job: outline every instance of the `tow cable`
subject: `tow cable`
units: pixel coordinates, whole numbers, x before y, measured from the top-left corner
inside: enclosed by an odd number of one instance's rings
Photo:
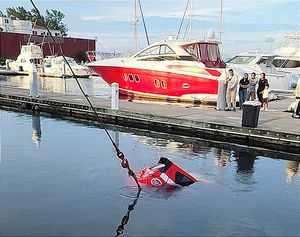
[[[81,92],[87,101],[94,113],[98,121],[101,125],[115,149],[117,156],[121,161],[121,166],[128,171],[128,175],[132,177],[135,181],[138,187],[138,196],[142,189],[139,183],[136,175],[132,169],[130,167],[128,160],[126,159],[124,154],[113,140],[111,136],[108,132],[104,124],[97,113],[88,96],[84,91],[73,70],[69,63],[66,59],[60,46],[54,38],[52,34],[47,25],[46,23],[45,27],[49,35],[55,44],[60,50],[62,56],[64,60],[71,72],[73,77],[75,80]],[[38,9],[34,3],[33,0],[29,0],[37,13],[39,18],[44,22],[44,18],[40,13]]]

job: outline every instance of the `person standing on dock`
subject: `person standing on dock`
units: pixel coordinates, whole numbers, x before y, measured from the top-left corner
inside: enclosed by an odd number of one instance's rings
[[[226,78],[225,82],[227,86],[226,93],[226,100],[227,106],[226,111],[231,111],[229,110],[236,111],[236,95],[237,89],[238,79],[237,75],[234,74],[233,69],[229,69],[229,74]]]
[[[249,80],[249,87],[247,89],[248,94],[247,96],[247,100],[252,100],[252,101],[256,99],[256,97],[255,88],[257,83],[256,74],[254,71],[252,74],[251,72],[251,78]]]
[[[266,110],[264,111],[268,110],[269,105],[268,101],[269,103],[269,84],[266,84],[264,89],[262,93],[263,101],[263,110]]]
[[[265,73],[261,73],[260,76],[260,78],[258,82],[257,94],[258,100],[259,100],[262,105],[263,103],[263,92],[265,88],[268,83],[268,81],[265,77]]]
[[[247,89],[249,86],[249,84],[248,73],[245,73],[243,77],[239,82],[239,106],[241,110],[242,108],[242,104],[246,101],[247,97]]]

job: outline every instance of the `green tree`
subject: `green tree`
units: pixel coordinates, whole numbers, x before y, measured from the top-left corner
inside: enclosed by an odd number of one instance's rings
[[[31,20],[32,22],[36,22],[36,25],[43,26],[45,26],[46,25],[43,17],[41,18],[36,10],[36,9],[33,8],[31,11],[31,16],[32,16]]]
[[[51,9],[51,11],[49,11],[48,9],[46,10],[45,21],[48,27],[52,29],[59,30],[62,32],[62,35],[66,36],[68,30],[66,24],[62,23],[62,19],[66,16],[61,12],[56,10]]]
[[[14,8],[15,7],[11,7],[6,9],[7,13],[8,16],[14,18],[21,20],[32,20],[32,17],[31,12],[26,10],[26,9],[22,7],[18,7]]]

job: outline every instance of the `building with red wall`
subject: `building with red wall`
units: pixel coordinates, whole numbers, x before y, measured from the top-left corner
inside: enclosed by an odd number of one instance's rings
[[[53,41],[50,36],[33,35],[17,33],[5,32],[0,32],[0,57],[9,58],[15,58],[19,55],[21,50],[21,46],[26,44],[30,41],[42,46],[44,57],[50,55],[61,55],[61,51]],[[65,55],[76,59],[76,55],[80,52],[91,51],[95,51],[95,46],[96,42],[92,39],[88,39],[65,37],[54,37],[61,47],[64,54]]]

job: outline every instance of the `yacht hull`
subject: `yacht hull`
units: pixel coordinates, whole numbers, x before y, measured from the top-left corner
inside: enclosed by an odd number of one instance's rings
[[[115,82],[119,84],[120,94],[131,96],[162,98],[168,99],[169,98],[186,98],[190,95],[194,96],[197,95],[216,95],[218,91],[218,82],[217,78],[222,74],[216,70],[199,69],[203,72],[198,75],[192,75],[189,73],[182,71],[174,71],[170,70],[168,71],[128,67],[99,65],[89,66],[96,72],[110,85]]]

